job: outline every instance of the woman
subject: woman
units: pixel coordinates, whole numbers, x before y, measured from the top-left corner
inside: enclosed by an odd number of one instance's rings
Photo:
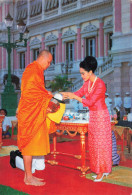
[[[75,93],[67,92],[62,92],[64,99],[75,99],[83,104],[83,106],[88,107],[90,112],[89,124],[88,139],[89,150],[90,162],[90,167],[91,171],[96,173],[97,175],[92,177],[96,178],[95,179],[94,182],[98,182],[102,180],[104,176],[106,176],[111,172],[112,162],[112,149],[111,130],[111,126],[109,113],[107,107],[105,103],[105,95],[106,89],[105,84],[101,79],[97,77],[94,73],[97,67],[97,62],[95,58],[91,56],[87,56],[80,64],[80,73],[84,82],[83,86],[77,91]],[[85,98],[81,97],[85,96]]]

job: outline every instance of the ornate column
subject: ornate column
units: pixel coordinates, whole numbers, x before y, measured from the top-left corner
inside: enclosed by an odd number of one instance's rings
[[[61,63],[62,63],[62,38],[61,40],[62,34],[61,29],[60,28],[59,33],[58,37],[59,35],[58,40],[58,62]]]
[[[100,50],[100,57],[104,57],[104,32],[103,28],[104,24],[103,19],[102,17],[99,21],[100,22],[99,25],[99,40],[100,46],[99,44]]]
[[[81,24],[77,25],[77,60],[81,60],[81,32],[80,34],[81,30],[80,25]]]
[[[113,6],[115,9],[115,15],[114,19],[115,17],[115,23],[114,21],[115,27],[115,32],[121,32],[122,31],[121,27],[122,29],[121,24],[121,0],[115,0],[115,5]]]
[[[130,2],[130,29],[132,32],[132,0]]]

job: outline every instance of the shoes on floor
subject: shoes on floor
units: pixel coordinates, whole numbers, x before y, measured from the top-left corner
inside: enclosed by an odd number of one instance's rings
[[[93,175],[92,177],[96,179],[97,175]]]
[[[114,164],[111,166],[115,167],[113,166],[118,166],[118,164]]]
[[[103,177],[106,176],[106,177],[110,174],[108,173],[103,173],[102,177],[99,179],[97,179],[95,178],[94,182],[98,182],[102,181]],[[97,177],[97,176],[96,175],[96,177]]]

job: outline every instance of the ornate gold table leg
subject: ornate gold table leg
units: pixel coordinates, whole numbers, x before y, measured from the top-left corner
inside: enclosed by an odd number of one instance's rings
[[[78,169],[80,169],[82,173],[82,175],[80,176],[85,177],[86,173],[86,172],[89,168],[90,167],[86,167],[85,160],[86,160],[85,157],[85,134],[82,130],[80,133],[80,137],[81,151],[81,167],[78,167]]]
[[[54,134],[53,139],[53,152],[50,153],[53,154],[54,159],[56,159],[56,153],[57,155],[56,148],[56,134]]]

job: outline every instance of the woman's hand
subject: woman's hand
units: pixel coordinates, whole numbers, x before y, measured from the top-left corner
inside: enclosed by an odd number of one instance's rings
[[[48,91],[48,94],[53,96],[52,92]]]
[[[61,92],[61,93],[63,96],[63,100],[68,99],[74,99],[82,103],[82,98],[78,96],[71,92]]]
[[[70,92],[61,92],[62,96],[63,94],[63,99],[74,99],[75,95],[74,93]]]

